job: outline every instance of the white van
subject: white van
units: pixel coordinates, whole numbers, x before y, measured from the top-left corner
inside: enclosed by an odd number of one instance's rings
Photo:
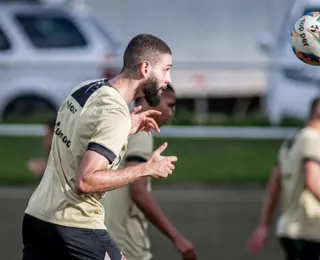
[[[260,48],[274,59],[268,74],[268,85],[266,95],[266,100],[265,104],[267,113],[271,123],[275,125],[279,124],[284,117],[289,117],[303,120],[307,117],[309,105],[313,98],[320,94],[320,67],[315,66],[311,66],[300,61],[295,55],[292,50],[290,42],[290,35],[292,27],[296,20],[303,15],[309,12],[316,11],[320,11],[320,0],[304,1],[296,1],[293,7],[290,9],[289,14],[284,16],[284,22],[278,38],[266,37],[267,41],[260,42]]]
[[[61,103],[75,85],[84,80],[107,77],[119,68],[105,67],[106,60],[117,56],[121,41],[106,24],[97,20],[93,13],[81,11],[70,7],[54,5],[11,3],[0,3],[0,77],[1,81],[0,88],[0,119],[4,120],[12,115],[18,115],[27,118],[42,110],[45,116],[50,112],[55,113]]]

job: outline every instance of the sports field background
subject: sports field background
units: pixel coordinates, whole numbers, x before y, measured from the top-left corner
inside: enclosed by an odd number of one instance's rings
[[[169,144],[164,154],[177,156],[178,160],[174,174],[165,180],[155,180],[155,184],[182,184],[187,183],[216,184],[264,184],[268,178],[269,173],[276,159],[278,148],[281,142],[280,140],[246,140],[214,139],[183,139],[161,138],[155,138],[155,149],[165,141]],[[41,137],[10,137],[0,137],[0,156],[1,160],[0,173],[0,185],[20,185],[36,183],[37,179],[30,173],[26,167],[27,160],[36,157],[46,157],[45,152],[42,147],[42,141]]]
[[[168,145],[165,155],[175,155],[179,158],[174,174],[165,180],[154,180],[153,192],[165,212],[183,234],[187,236],[195,245],[200,259],[246,260],[255,259],[260,260],[279,259],[280,253],[278,245],[272,233],[266,248],[260,256],[256,257],[250,255],[245,247],[246,241],[252,232],[258,220],[263,196],[263,184],[267,181],[269,173],[276,159],[277,151],[282,140],[241,140],[219,139],[186,139],[160,138],[156,137],[155,142],[155,148],[167,141]],[[16,260],[20,259],[22,246],[21,227],[23,213],[30,195],[37,184],[37,180],[26,166],[27,160],[34,157],[46,157],[46,152],[42,149],[42,137],[2,137],[0,139],[0,202],[3,206],[0,218],[0,259]],[[161,233],[151,226],[150,231],[154,254],[156,259],[180,259],[173,246]],[[24,192],[26,187],[28,192]]]
[[[197,251],[199,260],[213,259],[220,260],[258,260],[283,259],[279,246],[272,232],[265,249],[257,256],[253,256],[249,254],[246,248],[246,241],[251,234],[258,220],[258,214],[260,210],[260,205],[263,194],[262,189],[250,188],[238,188],[220,189],[214,186],[208,187],[178,187],[172,185],[163,189],[158,186],[153,190],[153,194],[171,220],[183,234],[193,242]],[[0,260],[21,260],[22,239],[21,234],[21,226],[23,214],[29,197],[32,193],[34,186],[27,189],[23,188],[14,188],[8,189],[0,188],[0,202],[2,206],[0,218]],[[161,259],[176,260],[181,259],[168,239],[151,226],[150,231],[153,252],[156,259]]]

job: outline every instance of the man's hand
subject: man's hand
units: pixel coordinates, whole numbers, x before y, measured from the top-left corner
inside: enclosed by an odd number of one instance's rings
[[[247,245],[248,249],[251,253],[256,254],[260,252],[260,251],[263,247],[268,234],[268,229],[266,226],[260,225],[256,230],[248,241]]]
[[[157,115],[161,115],[161,112],[156,110],[148,110],[140,113],[136,113],[141,110],[142,106],[137,106],[139,107],[135,107],[131,113],[132,126],[129,134],[131,135],[141,131],[145,131],[149,133],[150,134],[151,133],[151,129],[153,129],[157,132],[160,132],[159,128],[157,124],[153,118],[151,116]]]
[[[157,150],[153,152],[147,163],[148,170],[151,174],[150,175],[155,178],[167,178],[168,175],[173,173],[172,172],[175,168],[174,164],[177,160],[177,156],[170,156],[166,157],[161,155],[162,152],[166,149],[167,145],[166,141],[165,143],[160,146]]]
[[[47,162],[43,159],[32,159],[27,162],[27,166],[29,170],[35,174],[35,175],[40,176],[43,174],[46,168]]]
[[[190,241],[189,241],[181,235],[178,235],[173,241],[174,244],[176,248],[181,255],[183,260],[194,260],[196,259],[196,255],[195,250],[193,246]]]

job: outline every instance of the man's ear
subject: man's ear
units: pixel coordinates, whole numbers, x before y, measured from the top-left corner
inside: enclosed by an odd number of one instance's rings
[[[148,78],[150,73],[151,73],[152,68],[151,67],[149,62],[145,61],[141,63],[140,68],[140,72],[143,77],[144,78]]]

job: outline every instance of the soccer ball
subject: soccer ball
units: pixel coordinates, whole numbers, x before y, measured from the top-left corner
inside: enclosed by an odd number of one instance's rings
[[[311,12],[299,18],[294,25],[291,32],[291,43],[292,49],[296,56],[302,61],[310,65],[316,66],[320,66],[320,12]]]

